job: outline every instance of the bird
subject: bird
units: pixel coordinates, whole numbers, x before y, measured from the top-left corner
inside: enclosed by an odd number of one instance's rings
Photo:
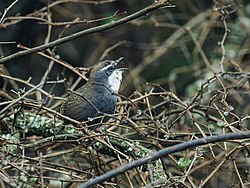
[[[105,114],[110,114],[110,115],[115,113],[117,98],[117,94],[119,90],[122,80],[122,74],[126,68],[117,68],[117,66],[121,61],[124,58],[122,57],[116,60],[107,60],[97,63],[90,72],[89,78],[85,85],[70,93],[70,94],[66,100],[61,106],[60,113],[75,120],[82,122],[87,121],[87,125],[97,124],[101,124],[101,122],[105,122],[109,120],[109,117]],[[70,123],[65,118],[64,123]],[[101,125],[96,126],[91,127],[95,129]]]

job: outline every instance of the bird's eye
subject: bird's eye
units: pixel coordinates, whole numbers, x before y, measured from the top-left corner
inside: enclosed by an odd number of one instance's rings
[[[99,72],[103,72],[108,75],[112,74],[115,69],[115,66],[110,64],[106,64],[102,69],[101,68]]]
[[[115,68],[113,67],[115,66],[111,66],[107,69],[111,72],[113,72]]]

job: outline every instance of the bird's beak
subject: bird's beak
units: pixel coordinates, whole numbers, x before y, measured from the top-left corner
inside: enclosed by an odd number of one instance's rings
[[[120,58],[114,61],[115,65],[117,66],[121,61],[124,57],[120,57]]]

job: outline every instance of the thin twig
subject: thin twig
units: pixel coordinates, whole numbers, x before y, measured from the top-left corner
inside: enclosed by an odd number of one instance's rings
[[[0,58],[0,64],[4,64],[3,63],[12,59],[37,52],[65,43],[80,37],[86,36],[94,33],[110,29],[128,22],[140,17],[160,8],[169,4],[169,0],[163,0],[165,1],[160,1],[156,3],[154,3],[145,8],[126,17],[120,19],[116,21],[112,21],[112,22],[95,27],[78,32],[62,38],[51,42],[47,44],[45,44],[32,48],[28,50],[18,52],[14,54],[10,55],[6,57]]]
[[[0,25],[4,24],[2,23],[4,18],[9,10],[19,1],[17,0],[15,0],[12,4],[11,2],[11,6],[10,4],[7,8],[6,7],[3,14],[1,18],[0,19]]]

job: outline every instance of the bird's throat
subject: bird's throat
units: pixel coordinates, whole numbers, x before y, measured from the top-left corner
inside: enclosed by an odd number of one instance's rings
[[[122,81],[122,72],[124,72],[118,69],[116,70],[109,76],[108,80],[109,90],[110,88],[113,92],[118,93],[120,86],[120,85]]]

